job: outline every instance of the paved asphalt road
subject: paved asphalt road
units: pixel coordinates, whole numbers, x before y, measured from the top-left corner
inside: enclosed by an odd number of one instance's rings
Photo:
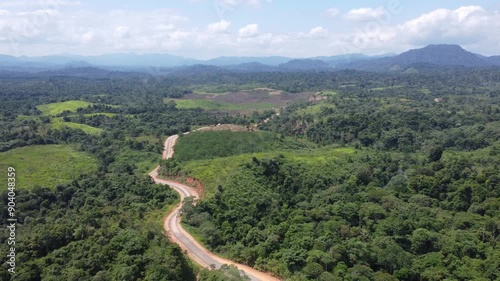
[[[266,280],[275,281],[279,280],[265,273],[256,270],[247,266],[241,265],[214,255],[202,246],[183,229],[180,223],[180,217],[178,213],[181,207],[180,203],[165,219],[164,223],[164,227],[171,239],[178,244],[185,250],[186,250],[190,258],[207,268],[219,268],[224,264],[233,264],[235,265],[254,281]],[[199,200],[199,197],[197,191],[190,187],[183,184],[158,178],[158,167],[149,174],[154,179],[156,183],[161,184],[168,185],[178,192],[181,198],[181,202],[187,197],[192,196]],[[173,157],[173,148],[179,135],[175,135],[168,138],[165,142],[165,149],[163,153],[163,158],[166,159]]]

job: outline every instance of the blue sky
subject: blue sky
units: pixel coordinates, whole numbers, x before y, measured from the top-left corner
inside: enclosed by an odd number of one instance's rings
[[[314,1],[284,0],[210,0],[144,1],[130,0],[89,1],[57,0],[6,0],[0,2],[0,54],[38,56],[69,53],[88,55],[123,52],[152,53],[165,53],[205,59],[220,56],[266,56],[275,55],[295,57],[308,57],[357,53],[373,54],[396,53],[434,43],[456,43],[471,51],[489,55],[500,54],[500,1],[489,0],[471,1],[460,0],[428,1],[389,0],[362,1],[318,0]]]

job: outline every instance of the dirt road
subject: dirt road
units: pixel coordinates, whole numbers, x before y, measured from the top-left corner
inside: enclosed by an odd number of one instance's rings
[[[183,229],[180,222],[181,218],[178,213],[183,203],[179,203],[164,219],[164,228],[171,241],[178,244],[183,250],[187,251],[188,256],[193,260],[204,267],[209,269],[214,267],[218,269],[224,264],[231,264],[236,266],[248,275],[252,281],[278,281],[280,280],[270,275],[256,270],[245,265],[235,263],[229,260],[217,256],[210,252],[196,241],[192,236]],[[160,179],[158,176],[158,167],[149,174],[157,184],[161,184],[168,185],[179,193],[182,202],[186,197],[192,196],[199,200],[199,194],[195,189],[178,182]],[[163,159],[167,159],[172,157],[174,152],[173,148],[178,138],[178,134],[167,138],[164,144]]]

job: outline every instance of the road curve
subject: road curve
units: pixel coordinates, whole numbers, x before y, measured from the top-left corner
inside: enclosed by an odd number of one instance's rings
[[[252,281],[278,281],[280,280],[270,275],[256,270],[246,265],[238,264],[226,259],[217,256],[209,251],[201,245],[188,233],[181,226],[181,219],[178,213],[183,204],[179,203],[164,219],[164,228],[169,238],[187,252],[188,256],[193,260],[202,266],[209,269],[214,266],[218,269],[224,264],[232,264],[249,276]],[[192,196],[196,199],[199,199],[199,193],[193,188],[177,182],[161,179],[158,176],[159,165],[149,174],[157,184],[169,185],[173,189],[178,192],[181,198],[181,203],[187,197]],[[163,159],[167,159],[172,157],[174,152],[173,148],[178,138],[178,135],[173,135],[166,139],[164,144]]]

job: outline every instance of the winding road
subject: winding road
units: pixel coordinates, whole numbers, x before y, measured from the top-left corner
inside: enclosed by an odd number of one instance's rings
[[[181,223],[181,218],[178,214],[183,202],[184,198],[191,196],[199,200],[199,193],[193,188],[177,182],[162,179],[158,177],[159,166],[149,174],[154,180],[158,184],[168,185],[180,194],[181,201],[164,219],[164,228],[170,240],[179,245],[184,250],[185,250],[190,258],[202,266],[209,269],[214,268],[219,268],[224,264],[234,265],[240,270],[244,272],[253,281],[280,281],[269,274],[258,271],[246,265],[238,264],[226,259],[220,257],[210,252],[196,241],[189,233],[182,228]],[[173,148],[178,138],[178,135],[173,135],[166,139],[164,144],[163,159],[168,159],[172,157],[174,152]]]

